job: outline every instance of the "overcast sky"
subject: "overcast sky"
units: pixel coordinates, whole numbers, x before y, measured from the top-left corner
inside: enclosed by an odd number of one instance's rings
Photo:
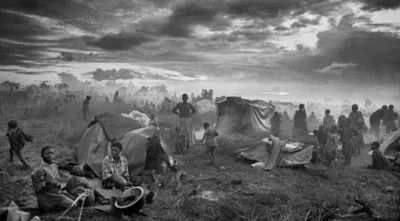
[[[70,84],[84,84],[90,82],[94,85],[104,84],[106,80],[143,85],[165,83],[170,89],[179,92],[199,92],[203,88],[213,88],[217,94],[239,95],[265,99],[298,100],[322,99],[329,97],[339,100],[369,98],[378,102],[385,99],[400,103],[400,0],[356,0],[352,1],[304,0],[146,0],[27,0],[21,1],[1,0],[0,7],[0,80],[12,80],[27,84],[48,80],[52,83],[63,81]],[[96,62],[84,62],[80,61],[64,62],[56,59],[62,51],[70,52],[96,55]],[[116,72],[102,72],[95,69],[109,70],[116,69]]]

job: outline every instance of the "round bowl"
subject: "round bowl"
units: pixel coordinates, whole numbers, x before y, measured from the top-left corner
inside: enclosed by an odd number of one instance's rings
[[[316,175],[325,175],[325,173],[328,168],[326,166],[322,165],[311,164],[307,164],[306,166],[305,164],[306,171],[311,174]]]
[[[145,203],[144,192],[143,188],[139,187],[133,187],[129,189],[128,189],[122,193],[120,197],[124,197],[135,196],[135,200],[127,204],[121,205],[119,203],[117,199],[114,204],[116,209],[121,210],[124,215],[128,216],[132,216],[134,213],[139,211],[144,207]]]

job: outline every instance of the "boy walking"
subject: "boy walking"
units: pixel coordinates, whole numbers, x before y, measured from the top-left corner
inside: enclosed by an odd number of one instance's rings
[[[30,166],[25,160],[22,156],[21,152],[27,141],[28,142],[32,142],[33,138],[30,136],[25,134],[22,129],[18,127],[18,123],[16,120],[12,120],[8,122],[8,130],[6,135],[8,138],[10,146],[10,157],[9,161],[12,163],[13,162],[14,154],[14,152],[23,165],[23,169],[28,169],[32,168]]]
[[[202,139],[202,143],[206,142],[205,143],[205,152],[206,156],[210,159],[212,165],[216,167],[214,155],[214,151],[217,146],[217,143],[216,138],[219,134],[216,132],[214,128],[213,129],[207,121],[204,125],[203,124],[205,130],[204,135]]]

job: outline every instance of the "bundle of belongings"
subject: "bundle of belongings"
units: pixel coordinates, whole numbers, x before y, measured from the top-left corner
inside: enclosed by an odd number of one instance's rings
[[[265,170],[272,170],[276,166],[294,166],[303,165],[307,164],[311,162],[313,156],[313,152],[315,147],[314,144],[310,144],[295,142],[285,141],[281,141],[275,136],[271,135],[270,138],[265,138],[254,144],[246,148],[238,150],[235,152],[238,157],[246,159],[251,161],[255,161],[257,163],[252,165],[261,168]]]
[[[20,211],[18,205],[16,204],[12,201],[8,201],[4,203],[3,203],[0,208],[0,220],[3,221],[29,221],[31,216],[30,214],[26,212]]]

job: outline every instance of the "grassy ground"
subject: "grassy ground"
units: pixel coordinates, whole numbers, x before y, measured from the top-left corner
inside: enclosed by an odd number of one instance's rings
[[[344,214],[358,206],[353,201],[356,191],[358,191],[360,198],[369,204],[379,215],[389,218],[396,217],[399,213],[399,201],[398,194],[400,182],[394,175],[383,171],[374,171],[364,168],[371,162],[366,150],[358,157],[353,160],[353,164],[349,167],[345,167],[339,164],[332,167],[324,177],[310,175],[301,168],[276,168],[269,172],[251,168],[249,163],[236,160],[229,155],[236,149],[245,147],[250,144],[252,140],[241,140],[237,141],[221,138],[220,146],[216,151],[216,156],[219,166],[225,166],[224,170],[216,169],[207,165],[208,161],[202,152],[202,147],[198,146],[187,156],[175,156],[185,164],[185,170],[188,174],[183,181],[183,188],[175,195],[172,184],[161,189],[159,195],[154,203],[145,207],[143,211],[149,217],[135,217],[135,220],[288,220],[305,220],[306,215],[311,220],[332,220],[339,214]],[[80,120],[79,103],[64,109],[60,114],[49,114],[42,119],[33,114],[29,116],[23,114],[27,111],[18,109],[7,114],[0,128],[0,134],[5,134],[6,130],[4,126],[6,121],[12,118],[20,119],[20,123],[23,129],[35,138],[35,142],[24,148],[23,156],[35,167],[40,163],[40,150],[43,145],[50,144],[55,146],[58,160],[70,157],[73,148],[85,131],[86,123]],[[5,139],[0,139],[0,201],[8,199],[17,200],[25,195],[33,196],[29,175],[31,171],[21,171],[17,169],[18,159],[13,165],[8,162],[8,144]],[[84,209],[82,220],[112,220],[112,218],[100,212],[89,209]],[[172,115],[164,115],[159,117],[162,127],[168,127],[173,125]],[[66,220],[76,220],[80,210],[74,210],[67,214]],[[92,114],[97,114],[107,109],[96,103]],[[55,220],[59,214],[48,214],[40,217],[45,220]],[[129,113],[129,107],[120,107],[112,111]],[[172,148],[173,140],[166,140]]]

